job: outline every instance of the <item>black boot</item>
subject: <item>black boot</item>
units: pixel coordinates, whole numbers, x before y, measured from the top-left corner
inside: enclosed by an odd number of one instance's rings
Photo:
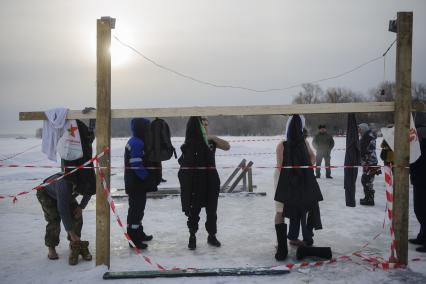
[[[360,199],[360,205],[369,206],[373,206],[375,205],[374,200],[374,190],[370,190],[365,192],[365,197],[364,199]]]
[[[188,248],[191,250],[195,250],[196,248],[196,238],[195,233],[190,233],[189,241],[188,244]]]
[[[329,247],[313,247],[301,246],[303,247],[298,247],[296,254],[297,259],[300,260],[306,257],[312,256],[317,257],[328,259],[332,259],[332,255],[331,248]]]
[[[220,247],[221,245],[221,244],[217,239],[215,235],[209,235],[207,240],[208,244],[209,244],[216,247]]]
[[[275,226],[277,238],[278,245],[277,250],[275,256],[276,260],[280,261],[285,260],[288,254],[287,237],[287,224],[283,223],[279,224],[276,224]]]
[[[143,227],[141,224],[138,229],[137,229],[139,238],[142,242],[145,241],[150,241],[154,238],[153,237],[152,235],[146,235],[144,231],[143,232]]]
[[[141,249],[145,249],[149,246],[148,245],[143,243],[140,238],[138,233],[138,229],[134,229],[128,228],[127,231],[127,233],[130,238],[137,248]],[[129,247],[133,248],[131,247],[133,247],[129,242]]]

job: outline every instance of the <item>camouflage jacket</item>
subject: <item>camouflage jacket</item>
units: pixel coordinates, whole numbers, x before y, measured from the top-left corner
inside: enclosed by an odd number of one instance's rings
[[[361,138],[360,142],[361,164],[363,166],[370,166],[377,165],[378,161],[376,153],[376,141],[377,135],[371,130],[369,130],[365,132]]]

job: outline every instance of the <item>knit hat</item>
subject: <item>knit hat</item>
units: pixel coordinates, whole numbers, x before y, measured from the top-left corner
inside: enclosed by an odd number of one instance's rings
[[[358,125],[358,127],[361,131],[361,134],[363,134],[369,130],[370,129],[367,123],[362,123]]]

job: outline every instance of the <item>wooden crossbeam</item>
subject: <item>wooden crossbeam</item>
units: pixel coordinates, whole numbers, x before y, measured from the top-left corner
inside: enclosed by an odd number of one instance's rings
[[[394,112],[394,102],[368,102],[366,103],[346,103],[332,104],[328,103],[320,104],[302,104],[280,105],[246,106],[219,106],[197,107],[165,108],[118,109],[112,109],[111,114],[112,118],[152,117],[178,117],[201,116],[216,116],[225,115],[229,116],[238,115],[276,115],[281,114],[285,115],[292,114],[351,113]],[[96,110],[84,115],[80,110],[70,110],[67,115],[67,119],[96,119]],[[46,120],[44,112],[19,112],[19,120]],[[425,104],[417,103],[412,106],[412,111],[426,112]]]
[[[226,115],[230,116],[237,115],[262,115],[295,114],[341,113],[347,113],[351,112],[355,113],[378,112],[390,112],[394,111],[394,102],[369,102],[367,103],[346,103],[332,104],[328,103],[320,104],[302,104],[280,105],[246,106],[219,106],[197,107],[165,108],[118,109],[110,111],[112,118],[152,117],[175,117],[182,116],[186,117],[193,116],[213,116]],[[92,111],[87,114],[83,114],[78,110],[70,110],[66,119],[92,119],[96,118],[96,111]],[[46,119],[44,112],[19,112],[19,120],[42,120]]]

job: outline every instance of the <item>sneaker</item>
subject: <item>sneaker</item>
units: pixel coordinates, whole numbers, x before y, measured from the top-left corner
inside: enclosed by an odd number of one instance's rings
[[[209,235],[207,240],[208,244],[209,244],[216,247],[220,247],[221,245],[221,244],[217,239],[215,235]]]
[[[333,179],[333,177],[331,176],[326,176],[327,179]]]

